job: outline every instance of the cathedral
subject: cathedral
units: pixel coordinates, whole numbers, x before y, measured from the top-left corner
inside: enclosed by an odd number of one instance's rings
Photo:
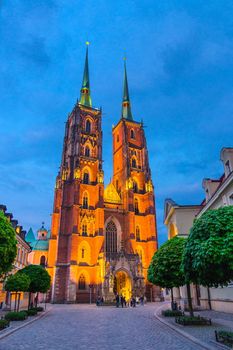
[[[128,299],[132,296],[146,296],[148,300],[154,300],[158,294],[158,290],[147,281],[147,270],[152,257],[157,248],[157,239],[154,191],[149,164],[148,153],[143,123],[134,120],[130,102],[126,67],[124,63],[124,78],[122,108],[122,113],[116,125],[112,127],[113,171],[110,183],[104,188],[104,178],[102,152],[102,113],[101,109],[94,108],[92,104],[89,75],[88,50],[87,45],[84,72],[80,96],[66,123],[61,164],[56,180],[51,229],[48,237],[44,236],[39,239],[47,242],[45,251],[37,249],[37,264],[41,255],[46,261],[45,265],[52,278],[52,286],[50,294],[51,303],[77,303],[88,302],[100,296],[107,302],[113,301],[117,293]]]

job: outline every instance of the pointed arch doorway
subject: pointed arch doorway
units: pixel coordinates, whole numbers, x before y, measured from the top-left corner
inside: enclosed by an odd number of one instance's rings
[[[124,296],[127,301],[129,301],[132,295],[132,283],[131,279],[129,275],[126,271],[120,270],[115,274],[114,285],[114,289],[115,293],[116,293],[121,296],[121,295]]]

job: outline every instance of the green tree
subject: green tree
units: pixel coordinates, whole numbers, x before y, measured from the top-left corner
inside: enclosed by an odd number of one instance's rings
[[[209,290],[210,287],[215,287],[227,285],[233,278],[233,206],[229,206],[214,210],[210,210],[206,212],[199,218],[195,220],[188,237],[183,260],[183,267],[186,279],[190,280],[196,284],[200,284],[206,287],[208,291],[209,305],[211,309]]]
[[[11,292],[15,292],[15,304],[14,311],[19,310],[20,301],[21,293],[19,292],[23,292],[28,291],[30,283],[30,279],[26,274],[17,272],[17,273],[8,277],[5,284],[5,290]],[[17,295],[18,297],[18,306],[16,306],[17,304]]]
[[[152,283],[161,287],[170,289],[171,291],[172,305],[174,301],[173,296],[173,287],[179,287],[185,284],[184,274],[181,268],[182,258],[186,242],[186,239],[179,237],[174,237],[163,244],[155,253],[150,264],[148,271],[148,280]]]
[[[16,234],[11,224],[5,216],[3,212],[1,210],[0,213],[0,278],[3,279],[7,272],[8,272],[12,269],[12,265],[15,259],[17,251],[17,245]]]
[[[23,273],[27,275],[30,279],[30,283],[28,291],[29,291],[29,298],[28,307],[30,307],[31,301],[31,293],[45,293],[49,290],[51,281],[50,275],[48,273],[44,268],[39,265],[29,265],[19,271],[19,273]]]

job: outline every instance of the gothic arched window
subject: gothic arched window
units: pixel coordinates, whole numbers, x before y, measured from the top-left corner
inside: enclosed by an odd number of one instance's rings
[[[85,131],[88,133],[92,132],[91,131],[91,124],[90,120],[86,120]]]
[[[108,253],[117,252],[117,230],[116,226],[113,221],[111,221],[107,224],[106,231],[106,243],[105,248],[106,246],[106,252]]]
[[[40,259],[40,265],[43,267],[45,267],[46,263],[46,259],[44,255],[42,255]]]
[[[134,208],[135,214],[139,214],[139,207],[138,200],[139,199],[135,198],[134,203]]]
[[[133,158],[132,161],[132,166],[133,168],[137,168],[137,163],[135,158]]]
[[[133,181],[133,189],[136,194],[138,191],[138,185],[136,181]]]
[[[130,134],[131,139],[135,139],[135,133],[133,129],[131,129]]]
[[[82,273],[79,278],[78,287],[79,290],[85,290],[86,288],[86,282],[85,277]]]
[[[83,177],[83,183],[85,184],[89,184],[89,173],[86,171],[85,170]]]
[[[140,229],[137,225],[136,230],[136,240],[139,241],[140,241]]]
[[[85,193],[83,197],[83,207],[84,209],[88,209],[88,197],[86,193]]]
[[[90,157],[90,149],[87,145],[85,148],[85,155],[86,157]]]
[[[82,226],[82,234],[83,236],[87,236],[87,226],[88,225],[84,224]]]

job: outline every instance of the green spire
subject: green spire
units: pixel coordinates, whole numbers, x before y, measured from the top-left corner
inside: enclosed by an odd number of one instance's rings
[[[92,107],[92,103],[90,93],[90,85],[89,74],[88,55],[88,48],[89,42],[87,42],[86,45],[87,45],[86,50],[86,55],[84,71],[83,78],[82,87],[80,93],[80,97],[79,102],[80,104],[88,107]]]
[[[133,120],[131,109],[129,94],[128,84],[127,75],[126,64],[126,60],[124,63],[124,84],[123,93],[122,110],[122,118],[130,120]]]

